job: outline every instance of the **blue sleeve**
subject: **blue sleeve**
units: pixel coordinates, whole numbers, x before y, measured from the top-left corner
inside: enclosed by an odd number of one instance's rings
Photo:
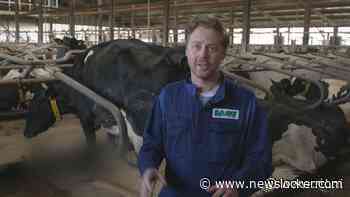
[[[160,101],[158,96],[153,103],[152,111],[147,123],[146,128],[143,135],[143,144],[140,150],[138,157],[138,164],[141,175],[143,175],[144,171],[149,168],[158,168],[161,162],[164,157],[163,140],[163,118]]]
[[[270,177],[272,173],[272,149],[271,142],[267,127],[267,115],[265,111],[258,105],[254,98],[254,102],[252,102],[248,109],[249,111],[245,140],[242,144],[242,151],[241,166],[240,170],[232,171],[228,173],[230,180],[239,180],[247,182],[251,181],[255,181],[264,180]],[[251,193],[257,190],[251,187],[248,191],[240,191],[243,192]]]

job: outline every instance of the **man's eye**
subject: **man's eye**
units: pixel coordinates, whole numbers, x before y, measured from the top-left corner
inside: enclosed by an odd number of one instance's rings
[[[208,48],[210,52],[216,52],[217,51],[217,47],[213,46],[212,46]]]
[[[194,49],[199,50],[201,49],[201,45],[198,44],[194,44],[193,47]]]

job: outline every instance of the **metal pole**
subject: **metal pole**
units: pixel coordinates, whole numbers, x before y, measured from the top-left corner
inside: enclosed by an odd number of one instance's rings
[[[19,35],[20,30],[19,21],[19,0],[15,0],[15,43],[19,43],[20,37],[20,33]]]
[[[54,81],[56,81],[56,79],[54,78],[44,78],[40,79],[18,79],[4,80],[0,80],[0,86],[3,85],[16,84],[20,83],[24,84],[39,83]]]
[[[333,29],[333,35],[334,37],[338,37],[338,26],[334,26]]]
[[[305,4],[305,8],[304,23],[304,27],[303,44],[304,46],[308,45],[309,41],[310,30],[311,14],[311,4],[309,0],[306,0]]]
[[[69,27],[70,35],[73,39],[75,36],[75,12],[76,0],[71,0],[70,9],[70,22]]]
[[[169,4],[169,0],[164,0],[164,4],[162,5],[164,5],[163,9],[164,13],[163,26],[163,31],[162,42],[163,46],[167,46],[168,44],[169,27],[169,11],[170,7]]]
[[[114,32],[115,20],[114,9],[115,5],[113,4],[115,4],[115,0],[111,0],[111,7],[110,22],[110,40],[114,40]]]
[[[49,42],[53,42],[54,37],[53,30],[53,19],[50,19],[49,24]]]
[[[134,5],[130,5],[132,6],[131,15],[130,21],[131,27],[131,36],[134,40],[136,38],[135,31],[135,18],[134,20],[135,14],[135,5],[133,4]]]
[[[102,11],[103,11],[101,7],[103,5],[103,1],[102,0],[98,0],[97,2],[98,8],[98,25],[97,23],[98,27],[98,43],[104,42],[103,41],[103,28],[102,30],[103,24],[103,16]]]
[[[288,25],[288,29],[287,38],[288,42],[287,40],[287,45],[289,45],[290,39],[290,25]]]
[[[243,11],[243,21],[242,42],[241,44],[242,48],[242,52],[245,53],[248,51],[249,42],[250,36],[250,16],[251,4],[251,0],[241,0],[242,3],[244,8]]]
[[[234,14],[233,7],[232,5],[231,12],[231,20],[229,30],[229,44],[232,48],[233,47],[234,41],[234,35],[233,37],[234,33]]]
[[[151,17],[150,8],[150,0],[148,0],[147,3],[147,37],[148,41],[152,40],[150,39],[151,35],[150,28],[150,15]]]
[[[174,40],[174,46],[177,46],[178,40],[178,36],[177,21],[177,5],[176,3],[178,2],[174,1],[174,26],[173,30]]]
[[[38,42],[40,45],[43,44],[43,0],[39,0],[39,11],[38,26]]]

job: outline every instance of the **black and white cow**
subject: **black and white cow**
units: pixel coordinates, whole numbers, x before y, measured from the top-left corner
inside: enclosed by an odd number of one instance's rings
[[[268,112],[269,130],[271,134],[273,163],[274,169],[272,177],[278,179],[282,178],[286,180],[291,180],[301,176],[304,177],[307,175],[323,173],[329,175],[336,176],[334,169],[334,165],[335,161],[343,161],[350,157],[345,151],[349,144],[349,129],[343,111],[336,105],[330,105],[324,102],[319,106],[313,109],[296,108],[288,103],[293,95],[295,103],[299,102],[301,106],[305,106],[306,100],[298,100],[298,93],[305,93],[302,83],[299,78],[297,84],[290,84],[286,78],[278,82],[274,82],[271,88],[274,95],[276,97],[274,101],[259,100],[259,103],[266,108]],[[307,97],[309,101],[318,99],[319,95],[319,91],[317,87],[310,87],[313,88]],[[253,197],[267,195],[262,192],[257,192]],[[329,166],[333,165],[332,172]]]
[[[312,89],[305,97],[300,97],[300,93],[305,96],[305,87],[309,85],[298,79],[296,84],[290,83],[289,79],[283,79],[277,82],[274,81],[271,90],[275,97],[274,101],[259,100],[259,102],[268,112],[269,130],[271,134],[272,148],[272,162],[274,169],[272,177],[278,179],[291,180],[296,178],[309,180],[313,177],[317,176],[336,177],[350,172],[350,171],[342,166],[349,165],[350,156],[348,152],[350,132],[344,113],[340,107],[336,105],[330,105],[324,101],[320,106],[313,109],[297,108],[295,104],[300,102],[300,106],[305,106],[305,104],[312,102],[319,98],[319,89],[315,86],[307,87]],[[257,192],[252,197],[271,196],[264,192]],[[288,193],[283,193],[283,195],[290,196],[296,196],[296,194],[292,195],[288,195]],[[292,100],[294,101],[293,106],[288,103]],[[279,197],[282,193],[275,192]],[[323,85],[327,88],[327,83]]]
[[[89,49],[81,56],[77,57],[74,67],[65,71],[65,73],[110,101],[125,111],[127,119],[137,136],[141,137],[146,121],[147,116],[151,109],[154,97],[159,93],[161,88],[170,82],[185,78],[188,68],[180,64],[184,56],[184,48],[166,48],[159,46],[148,44],[138,40],[116,40],[97,45]],[[59,111],[72,112],[78,115],[89,145],[95,144],[95,130],[103,124],[112,125],[108,122],[111,116],[103,109],[97,106],[93,101],[79,93],[75,90],[62,83],[57,83],[50,87],[45,93],[37,94],[34,98],[26,120],[25,136],[32,137],[48,129],[55,121],[55,117],[51,110],[49,99],[57,96]]]
[[[84,42],[85,41],[75,39],[74,37],[72,38],[64,36],[63,39],[61,39],[55,38],[54,41],[55,42],[61,46],[58,49],[57,47],[57,52],[56,57],[57,59],[63,57],[69,50],[76,49],[85,49],[87,48]]]
[[[0,117],[1,120],[10,119],[14,119],[23,118],[23,115],[17,116],[10,115],[12,110],[18,110],[25,111],[26,106],[26,102],[31,99],[29,95],[31,91],[35,92],[42,88],[40,84],[11,84],[9,85],[4,85],[0,86],[1,93],[0,96],[0,112],[6,112],[8,115]],[[83,41],[73,38],[65,37],[62,39],[55,39],[55,42],[61,46],[57,51],[56,58],[60,58],[64,56],[66,52],[70,50],[79,49],[85,49],[86,47]],[[15,69],[7,70],[7,73],[0,80],[12,80],[22,78],[35,78],[39,76],[44,77],[49,77],[47,72],[43,72],[43,69],[34,69],[30,72],[28,72],[29,76],[24,76],[28,68],[22,69]]]

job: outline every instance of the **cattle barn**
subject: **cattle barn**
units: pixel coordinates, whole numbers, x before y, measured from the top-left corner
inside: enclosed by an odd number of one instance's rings
[[[140,176],[137,166],[137,156],[143,141],[143,133],[155,99],[167,84],[185,79],[189,72],[186,55],[187,25],[195,16],[215,16],[225,25],[228,45],[225,58],[220,67],[221,72],[234,83],[250,90],[256,95],[258,103],[268,113],[268,130],[271,140],[273,173],[269,179],[262,182],[252,197],[288,197],[335,197],[350,196],[350,0],[127,0],[0,0],[0,197],[133,197],[139,196]],[[156,184],[151,196],[158,196],[162,184]],[[165,174],[163,161],[160,168],[160,173]],[[222,111],[222,116],[229,116],[228,111]]]

